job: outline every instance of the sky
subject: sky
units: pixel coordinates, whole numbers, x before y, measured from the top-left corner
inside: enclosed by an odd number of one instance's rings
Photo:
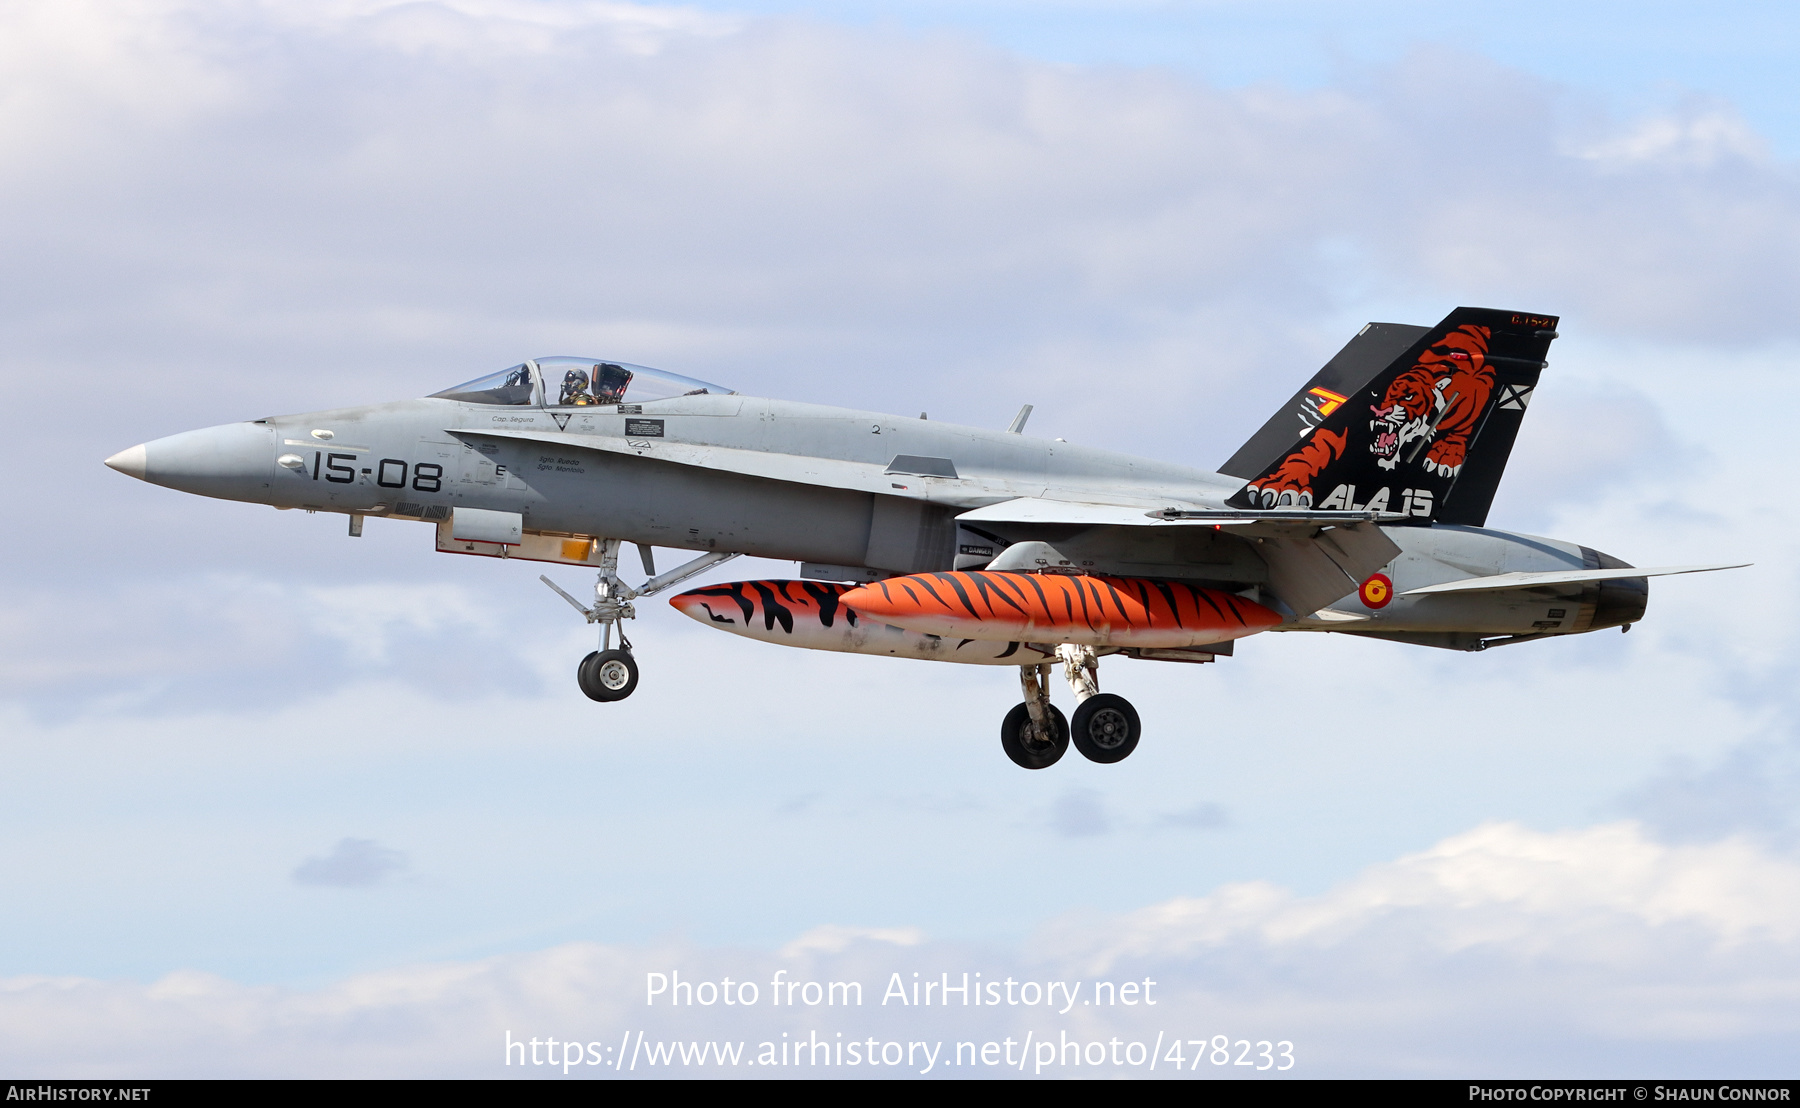
[[[1800,272],[1794,17],[1766,5],[1538,5],[1087,3],[38,2],[0,9],[0,367],[10,388],[16,531],[0,592],[0,1070],[50,1076],[1143,1076],[1790,1076],[1800,997],[1800,750],[1794,727],[1796,541],[1767,487],[1788,461]],[[1746,571],[1657,580],[1637,628],[1467,655],[1324,635],[1263,635],[1211,667],[1110,660],[1100,676],[1144,716],[1145,740],[1128,762],[1020,772],[998,750],[997,723],[1018,697],[1010,671],[789,651],[709,632],[653,601],[632,629],[643,680],[628,702],[594,705],[572,680],[592,635],[525,565],[434,556],[424,528],[380,519],[349,540],[342,519],[206,500],[131,481],[99,464],[119,448],[197,426],[422,395],[535,355],[593,352],[765,395],[1000,427],[1031,402],[1031,432],[1212,469],[1366,320],[1430,324],[1461,303],[1560,315],[1559,337],[1489,523],[1583,543],[1641,565],[1754,562]],[[670,1061],[657,1044],[797,1041],[922,1044],[904,1063],[756,1066]],[[915,1006],[889,994],[968,973],[1074,1002]],[[669,1006],[652,983],[754,981],[757,1003]],[[862,1005],[777,1005],[775,980],[861,983]],[[580,1041],[576,1064],[528,1063],[507,1041]],[[734,562],[708,579],[794,575],[791,564]],[[1081,1063],[1086,1045],[1118,1038],[1140,1056]]]

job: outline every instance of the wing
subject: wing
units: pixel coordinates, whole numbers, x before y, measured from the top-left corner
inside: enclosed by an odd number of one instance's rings
[[[448,434],[542,442],[566,449],[577,448],[615,454],[649,458],[678,464],[788,482],[884,494],[896,494],[894,477],[880,464],[726,447],[620,437],[487,428],[448,429]]]
[[[1182,508],[1126,497],[1101,502],[1029,497],[1021,497],[960,513],[958,519],[971,522],[1129,526],[1224,526],[1287,525],[1308,528],[1371,522],[1397,522],[1410,518],[1403,513],[1357,510]],[[1261,530],[1273,533],[1267,526]]]
[[[982,473],[960,473],[952,459],[900,454],[887,463],[856,461],[811,455],[672,441],[660,438],[484,428],[445,429],[452,436],[520,440],[652,460],[789,483],[847,490],[968,509],[1000,502],[1016,502],[1049,493],[1067,498],[1044,503],[1074,504],[1079,497],[1103,501],[1112,500],[1111,486],[1101,477],[1065,477],[1052,481]],[[1168,504],[1163,499],[1122,510],[1125,516],[1152,523],[1143,514]],[[1086,524],[1102,521],[1084,518]]]

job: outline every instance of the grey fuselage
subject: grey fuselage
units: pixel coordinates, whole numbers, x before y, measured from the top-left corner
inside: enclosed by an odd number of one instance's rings
[[[621,405],[568,408],[483,404],[429,398],[263,419],[173,435],[121,453],[107,463],[146,481],[197,494],[296,509],[432,521],[459,507],[518,513],[529,533],[621,539],[637,544],[902,573],[979,566],[982,551],[1025,541],[1049,542],[1093,572],[1190,580],[1236,591],[1266,587],[1270,575],[1252,540],[1216,527],[1127,528],[1035,523],[957,524],[956,514],[1022,497],[1216,509],[1245,483],[1239,478],[1011,432],[749,396],[707,394]],[[1310,618],[1290,618],[1285,630],[1334,630],[1465,649],[1494,636],[1572,633],[1633,622],[1642,616],[1647,590],[1642,580],[1408,598],[1408,588],[1506,572],[1590,569],[1624,564],[1577,544],[1466,526],[1383,526],[1402,553],[1384,568],[1396,595],[1380,609],[1365,606],[1355,590]]]

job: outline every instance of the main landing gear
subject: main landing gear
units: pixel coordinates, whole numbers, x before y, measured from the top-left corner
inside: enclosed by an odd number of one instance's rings
[[[1025,769],[1045,769],[1060,759],[1070,744],[1091,761],[1106,764],[1122,761],[1135,750],[1142,732],[1138,713],[1124,697],[1098,691],[1098,659],[1092,647],[1064,644],[1058,648],[1058,656],[1065,668],[1065,675],[1079,702],[1071,721],[1048,701],[1052,662],[1020,666],[1020,677],[1026,700],[1010,710],[1002,726],[1002,746],[1009,758]]]
[[[583,605],[544,575],[539,578],[585,617],[588,623],[601,625],[600,649],[587,655],[577,667],[577,682],[583,693],[599,703],[624,700],[636,690],[640,671],[620,621],[635,618],[634,598],[651,596],[704,570],[735,557],[736,553],[709,552],[661,576],[656,576],[648,547],[639,545],[646,572],[654,575],[635,590],[618,577],[618,558],[621,539],[600,539],[601,562],[592,609]],[[611,645],[615,628],[618,633],[618,649]]]
[[[1048,687],[1052,664],[1020,666],[1020,677],[1026,700],[1012,709],[1003,722],[1001,739],[1004,752],[1018,765],[1027,769],[1042,769],[1054,764],[1066,751],[1070,741],[1069,725],[1062,713],[1049,702]]]

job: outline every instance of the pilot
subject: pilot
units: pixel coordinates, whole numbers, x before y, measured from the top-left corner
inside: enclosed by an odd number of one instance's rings
[[[594,366],[594,404],[614,404],[622,402],[625,392],[634,374],[619,365],[608,363],[602,363]]]
[[[596,402],[588,390],[589,380],[586,372],[579,369],[569,369],[565,375],[560,396],[559,405],[587,406]]]

